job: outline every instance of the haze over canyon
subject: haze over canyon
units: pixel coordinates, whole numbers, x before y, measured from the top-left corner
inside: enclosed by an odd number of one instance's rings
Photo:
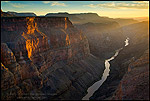
[[[149,20],[146,18],[115,18],[105,17],[95,13],[74,13],[62,12],[54,13],[50,11],[46,14],[42,16],[38,16],[33,12],[22,12],[22,13],[15,11],[4,11],[1,7],[1,100],[77,100],[149,100]],[[67,7],[67,4],[59,2],[45,2],[45,4],[50,4],[54,6],[60,6]],[[98,5],[93,4],[94,7],[98,7]],[[6,4],[11,2],[2,2]]]

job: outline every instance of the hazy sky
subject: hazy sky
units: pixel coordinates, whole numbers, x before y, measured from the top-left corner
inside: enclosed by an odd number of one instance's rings
[[[1,7],[2,11],[7,12],[7,11],[24,12],[33,12],[37,15],[44,15],[48,13],[66,12],[71,13],[86,13],[91,12],[96,13],[100,16],[105,16],[113,18],[126,17],[148,17],[149,15],[149,1],[1,1]]]

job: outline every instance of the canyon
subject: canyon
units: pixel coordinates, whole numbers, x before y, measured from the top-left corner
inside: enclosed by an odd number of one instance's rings
[[[144,21],[145,22],[141,22],[133,24],[132,24],[122,27],[124,34],[130,39],[129,42],[130,43],[128,46],[124,47],[124,49],[120,51],[119,55],[112,61],[110,61],[111,66],[110,69],[110,73],[106,80],[103,84],[93,95],[90,99],[101,100],[105,100],[103,99],[110,100],[133,100],[142,99],[140,100],[146,99],[150,99],[148,98],[149,92],[149,70],[149,61],[148,56],[149,58],[149,31],[148,26],[149,28],[149,23]],[[138,92],[135,91],[140,91],[144,93],[140,96]],[[133,74],[131,74],[127,71],[132,71]],[[131,79],[136,78],[136,81],[131,80]],[[130,67],[131,65],[133,65],[131,70]],[[131,85],[127,83],[130,81]],[[143,91],[141,91],[141,88],[143,88]],[[134,65],[138,65],[136,66],[134,68]],[[124,88],[126,89],[124,92]],[[138,82],[141,81],[141,83]],[[143,75],[142,77],[140,76]],[[131,78],[128,77],[130,76]],[[138,78],[135,77],[140,77]],[[140,97],[137,96],[139,95]],[[140,88],[139,86],[140,84]]]
[[[146,22],[137,23],[136,21],[132,21],[120,19],[114,20],[107,18],[103,19],[105,18],[100,18],[95,14],[92,13],[88,14],[80,14],[72,15],[67,13],[54,14],[48,14],[45,16],[37,16],[31,13],[31,17],[27,14],[23,14],[23,16],[17,15],[17,13],[6,13],[1,11],[1,100],[12,100],[16,99],[27,100],[46,100],[50,99],[55,100],[81,100],[87,93],[87,89],[93,84],[102,78],[103,73],[105,68],[105,60],[113,56],[116,50],[123,47],[123,50],[120,50],[119,54],[114,60],[110,61],[110,66],[111,64],[109,75],[106,80],[98,90],[94,93],[90,99],[97,100],[102,100],[107,99],[111,100],[124,99],[134,99],[137,93],[132,90],[129,89],[133,84],[135,89],[137,87],[134,83],[142,81],[144,75],[145,78],[138,90],[145,86],[144,94],[138,99],[148,99],[148,95],[147,90],[149,78],[148,77],[149,72],[146,71],[149,69],[148,51],[149,47],[148,28],[148,23]],[[136,76],[142,77],[133,82],[129,82],[132,84],[130,86],[128,83],[133,76],[138,77]],[[124,47],[124,40],[129,36],[129,45]],[[89,20],[91,17],[100,21],[97,23],[93,19]],[[81,19],[83,21],[79,24],[74,22],[80,22]],[[135,76],[134,72],[138,71]],[[128,92],[131,96],[128,96]],[[139,74],[144,73],[141,75]]]
[[[1,76],[2,85],[1,89],[2,93],[2,99],[81,99],[86,90],[85,89],[95,81],[99,79],[102,73],[104,68],[103,61],[100,61],[97,57],[93,56],[90,52],[87,38],[82,33],[82,32],[75,28],[69,20],[65,17],[2,17],[1,20],[2,24],[1,25],[1,68],[1,72],[2,78]],[[88,78],[92,78],[89,82]]]

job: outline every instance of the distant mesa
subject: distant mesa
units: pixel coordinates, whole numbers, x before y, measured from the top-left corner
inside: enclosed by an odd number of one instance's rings
[[[36,16],[36,14],[32,13],[28,12],[30,13],[23,13],[11,12],[9,11],[6,13],[11,14],[18,16]]]
[[[93,22],[91,21],[99,20],[100,16],[96,13],[78,13],[70,14],[66,12],[61,12],[57,13],[48,13],[44,16],[48,17],[52,17],[53,16],[58,17],[62,16],[60,17],[68,17],[72,22],[72,23],[76,24],[80,23],[81,24],[88,22]]]
[[[120,26],[123,26],[134,23],[136,23],[139,21],[129,18],[131,19],[127,18],[123,18],[125,19],[119,18],[112,18],[100,16],[96,13],[76,13],[70,14],[67,12],[60,12],[56,13],[48,13],[45,15],[39,17],[68,17],[70,21],[74,24],[84,24],[89,22],[96,23],[103,23],[116,22],[120,24]],[[31,17],[31,16],[33,17],[38,16],[36,14],[31,12],[29,13],[19,13],[10,11],[6,12],[3,12],[1,9],[1,17],[15,17],[13,16],[18,17]]]
[[[65,17],[78,16],[80,18],[82,16],[86,17],[91,16],[95,17],[93,16],[98,17],[100,16],[96,13],[76,13],[70,14],[67,12],[59,12],[57,13],[48,13],[44,16],[67,16]]]
[[[27,13],[20,13],[8,11],[9,12],[3,12],[1,9],[1,17],[12,17],[16,16],[19,17],[17,16],[22,17],[27,17],[28,15],[28,17],[32,16],[33,17],[38,16],[34,13],[29,13],[31,12]]]
[[[115,22],[113,21],[117,22],[122,26],[129,24],[135,23],[139,22],[135,20],[130,18],[131,19],[127,18],[123,18],[125,19],[119,18],[112,18],[100,16],[96,13],[76,13],[70,14],[66,12],[60,12],[58,13],[48,13],[44,16],[49,17],[55,17],[53,16],[58,17],[68,17],[71,21],[73,24],[84,24],[89,22],[96,23],[102,23]]]
[[[1,9],[1,17],[12,17],[16,15],[10,14],[6,13],[8,12],[3,12]]]

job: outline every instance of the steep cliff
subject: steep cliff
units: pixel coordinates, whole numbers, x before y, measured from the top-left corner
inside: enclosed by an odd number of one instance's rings
[[[88,87],[102,76],[103,70],[104,70],[103,61],[101,61],[94,56],[90,54],[88,42],[87,38],[83,35],[81,31],[76,29],[69,20],[68,18],[64,17],[1,17],[1,78],[1,88],[2,96],[1,94],[2,99],[63,99],[81,99],[85,94]]]
[[[117,89],[112,98],[109,99],[114,100],[149,100],[149,50],[146,50],[142,56],[138,59],[135,61],[130,63],[128,67],[128,71],[124,76],[121,81]]]
[[[103,60],[107,59],[113,55],[115,50],[120,49],[118,48],[123,47],[124,43],[123,40],[127,39],[126,38],[126,36],[124,35],[121,27],[127,25],[139,22],[133,19],[120,19],[116,18],[114,19],[112,18],[99,16],[97,13],[86,13],[70,14],[66,12],[62,13],[49,13],[44,16],[55,16],[59,17],[63,16],[64,17],[68,17],[74,25],[75,26],[79,29],[82,30],[84,35],[86,35],[89,42],[89,44],[90,50],[93,55],[97,56],[101,59]],[[99,54],[100,53],[102,54]]]

